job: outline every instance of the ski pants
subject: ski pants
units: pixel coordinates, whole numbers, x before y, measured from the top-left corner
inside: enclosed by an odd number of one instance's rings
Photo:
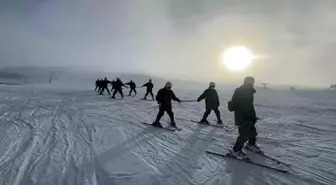
[[[101,91],[100,94],[103,94],[104,90],[106,89],[106,90],[110,96],[110,92],[108,88],[106,87],[101,87]]]
[[[174,112],[173,114],[172,109],[170,109],[160,108],[158,114],[157,113],[157,117],[155,121],[155,122],[159,122],[162,117],[164,114],[164,112],[167,112],[170,118],[171,122],[171,123],[175,123],[174,118]]]
[[[256,136],[258,135],[255,127],[255,123],[251,122],[248,122],[242,125],[238,128],[239,134],[239,135],[233,148],[234,151],[241,151],[243,148],[247,140],[250,145],[255,145],[256,143]]]
[[[129,94],[130,96],[133,91],[134,91],[134,92],[136,96],[137,92],[135,88],[131,88]]]
[[[123,99],[123,92],[121,88],[119,89],[115,89],[113,94],[112,97],[116,97],[115,96],[118,91],[119,93]]]
[[[97,89],[100,89],[98,85],[96,85],[95,91],[97,91]]]
[[[146,98],[149,93],[152,97],[153,100],[154,98],[154,96],[152,90],[147,90],[147,91],[144,98]]]
[[[215,112],[216,116],[218,121],[221,120],[220,112],[218,108],[219,107],[216,107],[212,108],[206,108],[206,111],[203,116],[203,120],[206,120],[207,118],[210,114],[212,110]]]

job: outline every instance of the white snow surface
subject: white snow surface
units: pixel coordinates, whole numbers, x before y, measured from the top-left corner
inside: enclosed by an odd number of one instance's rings
[[[286,174],[226,158],[205,154],[206,149],[225,154],[233,145],[237,136],[237,128],[228,133],[223,129],[192,123],[190,119],[199,120],[204,112],[204,103],[193,103],[173,104],[177,124],[183,130],[173,132],[143,124],[141,122],[151,123],[156,117],[157,110],[151,111],[157,103],[149,101],[143,101],[136,97],[125,96],[124,100],[114,100],[107,96],[99,96],[93,89],[93,85],[82,82],[76,85],[61,83],[12,86],[0,85],[0,185],[146,185],[211,185],[215,184],[242,185],[285,184],[336,184],[336,135],[336,94],[332,92],[276,91],[260,90],[255,97],[258,116],[263,119],[257,123],[258,143],[267,154],[291,164],[290,174]],[[227,110],[226,103],[231,97],[233,89],[218,89],[221,101],[221,114],[225,125],[234,128],[233,114]],[[196,99],[204,89],[188,90],[187,85],[185,89],[175,89],[175,94],[182,99]],[[252,156],[262,162],[269,163],[276,167],[278,166],[257,156]],[[166,114],[161,122],[166,126],[169,119]],[[214,123],[216,117],[211,113],[209,120]],[[143,96],[145,89],[139,89],[138,96]]]

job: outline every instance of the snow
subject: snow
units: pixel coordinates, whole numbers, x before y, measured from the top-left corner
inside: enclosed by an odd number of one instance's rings
[[[60,81],[50,84],[33,84],[18,86],[10,86],[0,85],[0,185],[8,185],[72,185],[76,184],[85,185],[138,184],[143,185],[225,184],[240,185],[259,184],[333,184],[336,180],[335,124],[336,112],[336,94],[332,92],[304,91],[279,91],[259,90],[256,95],[256,109],[261,120],[257,125],[259,144],[267,154],[291,164],[290,175],[233,160],[205,154],[206,150],[226,153],[232,146],[237,136],[237,129],[227,132],[223,129],[202,125],[188,121],[201,119],[204,109],[204,103],[184,103],[180,106],[174,102],[174,111],[177,123],[183,130],[175,132],[154,128],[140,122],[152,122],[155,118],[157,111],[150,111],[157,103],[149,101],[142,101],[137,97],[125,96],[124,100],[114,100],[107,96],[99,96],[94,92],[92,83],[82,81],[75,84]],[[229,128],[233,128],[233,114],[227,111],[226,104],[234,89],[221,87],[218,91],[221,99],[221,112],[224,122]],[[179,88],[174,93],[182,99],[195,99],[204,89],[194,90]],[[263,158],[251,155],[258,162],[266,162]],[[162,120],[163,125],[168,123],[167,115]],[[144,95],[144,89],[139,89],[139,96]],[[215,122],[215,116],[211,114],[209,120]]]

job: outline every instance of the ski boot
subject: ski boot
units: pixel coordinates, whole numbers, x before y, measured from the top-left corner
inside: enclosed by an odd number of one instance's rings
[[[153,126],[162,128],[163,127],[160,122],[156,121],[153,123]]]
[[[231,155],[236,158],[239,159],[244,160],[248,160],[249,159],[247,155],[247,154],[240,150],[238,151],[229,150],[231,151],[229,151],[230,155]]]
[[[117,99],[113,96],[110,98],[115,99]]]
[[[204,124],[210,125],[209,121],[205,120],[207,119],[203,119],[199,121],[199,123]]]
[[[255,153],[258,153],[263,154],[263,153],[260,148],[256,145],[253,145],[247,144],[246,143],[245,148]]]
[[[174,121],[170,123],[172,127],[178,128],[176,126],[176,123]]]
[[[147,100],[147,98],[145,97],[143,98],[141,99],[143,100]]]
[[[218,125],[223,125],[223,123],[221,119],[220,118],[217,122]]]

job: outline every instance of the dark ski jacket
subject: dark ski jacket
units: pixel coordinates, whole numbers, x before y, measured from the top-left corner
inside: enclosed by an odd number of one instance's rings
[[[126,85],[129,85],[131,89],[135,89],[136,88],[136,84],[135,83],[131,81],[131,82],[126,83]]]
[[[235,124],[236,126],[240,126],[249,122],[255,123],[257,120],[256,114],[253,103],[254,101],[254,93],[256,93],[256,90],[252,87],[245,85],[243,85],[238,88],[235,91],[232,97],[232,99],[229,103],[229,109],[231,109],[234,111],[235,119]]]
[[[205,99],[206,109],[214,109],[218,107],[219,107],[219,99],[217,91],[214,89],[209,89],[211,88],[207,89],[203,92],[203,94],[196,100],[199,102],[204,99]]]
[[[103,80],[102,82],[101,80],[101,85],[99,85],[103,88],[107,88],[109,83],[111,83],[111,81],[107,80]]]
[[[111,83],[112,89],[115,89],[116,84],[115,86],[116,82],[114,79]]]
[[[149,82],[145,84],[141,87],[147,87],[147,91],[149,92],[150,90],[151,92],[154,86],[152,82]]]
[[[156,96],[156,101],[161,105],[160,109],[167,110],[171,110],[172,108],[171,102],[172,100],[176,101],[181,102],[175,95],[173,91],[166,88],[163,88],[159,90]]]
[[[117,82],[116,80],[113,86],[113,88],[118,90],[122,89],[122,86],[127,87],[125,85],[121,80],[117,80]]]

